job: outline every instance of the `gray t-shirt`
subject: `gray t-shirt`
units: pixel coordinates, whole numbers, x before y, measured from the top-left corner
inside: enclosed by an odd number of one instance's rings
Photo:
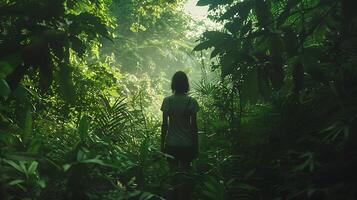
[[[169,121],[168,132],[165,139],[166,144],[172,146],[193,146],[193,136],[190,130],[190,116],[198,112],[199,108],[197,101],[193,98],[187,95],[172,95],[165,98],[164,99],[161,107],[161,111],[168,113],[169,117]]]

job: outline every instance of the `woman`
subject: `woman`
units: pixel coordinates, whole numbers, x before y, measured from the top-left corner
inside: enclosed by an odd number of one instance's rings
[[[164,99],[160,110],[163,112],[163,118],[161,138],[161,151],[165,152],[173,157],[173,159],[169,159],[169,164],[171,169],[177,169],[187,171],[193,159],[197,157],[198,151],[198,140],[197,131],[196,114],[199,109],[197,101],[192,97],[188,96],[189,86],[188,79],[185,73],[181,71],[177,71],[172,78],[171,88],[174,95],[169,96]],[[175,196],[181,199],[188,199],[189,191],[182,188],[177,190]]]

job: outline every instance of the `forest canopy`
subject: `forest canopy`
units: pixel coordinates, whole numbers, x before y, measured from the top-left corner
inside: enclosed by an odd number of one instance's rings
[[[283,200],[306,199],[317,200],[356,199],[357,161],[356,137],[357,111],[357,2],[348,0],[150,0],[1,0],[0,5],[0,199],[168,199],[168,193],[177,187],[169,183],[179,174],[171,172],[166,163],[170,156],[160,151],[161,104],[164,97],[171,95],[170,80],[175,71],[185,71],[189,76],[191,91],[189,95],[196,98],[200,107],[198,114],[199,156],[193,161],[190,171],[181,176],[181,181],[190,184],[193,189],[192,199],[236,200],[251,199]],[[185,10],[185,6],[194,4],[207,9],[206,19],[197,19]]]

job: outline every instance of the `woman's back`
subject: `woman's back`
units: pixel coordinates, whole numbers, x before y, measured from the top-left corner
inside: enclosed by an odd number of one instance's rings
[[[168,127],[168,133],[165,139],[167,145],[176,146],[193,146],[193,133],[192,135],[190,116],[198,111],[198,103],[194,98],[187,95],[172,95],[165,98],[162,105],[161,110],[168,113],[169,120]]]

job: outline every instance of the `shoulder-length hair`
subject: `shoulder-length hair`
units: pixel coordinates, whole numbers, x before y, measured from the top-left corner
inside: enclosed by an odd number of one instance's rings
[[[177,71],[173,76],[172,78],[171,87],[173,93],[176,94],[184,94],[188,93],[189,89],[189,84],[187,75],[182,71]]]

